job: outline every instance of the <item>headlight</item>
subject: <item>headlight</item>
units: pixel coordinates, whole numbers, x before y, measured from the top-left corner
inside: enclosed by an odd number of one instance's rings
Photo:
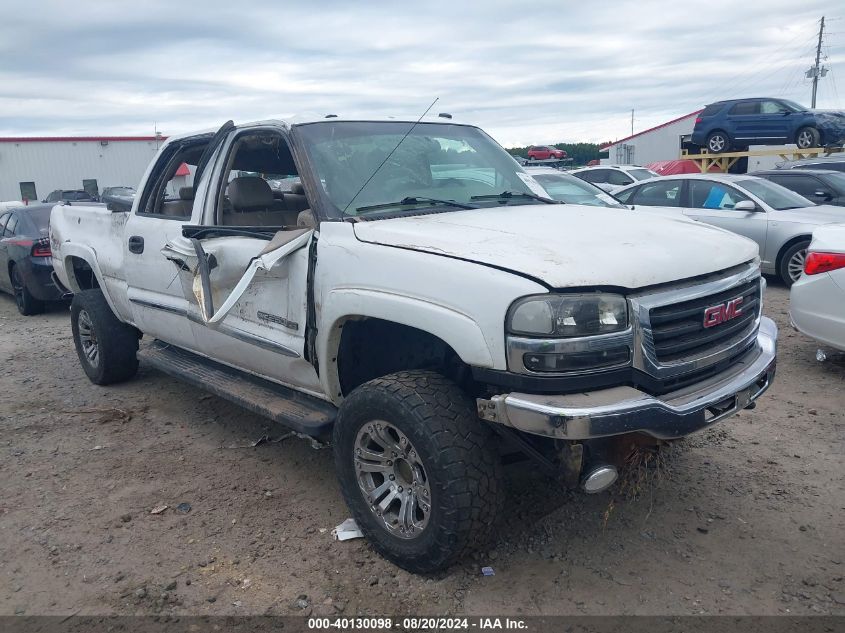
[[[526,297],[512,304],[507,320],[507,328],[510,333],[529,336],[546,336],[552,338],[565,338],[590,336],[625,331],[628,327],[627,302],[623,296],[610,294],[549,294]]]

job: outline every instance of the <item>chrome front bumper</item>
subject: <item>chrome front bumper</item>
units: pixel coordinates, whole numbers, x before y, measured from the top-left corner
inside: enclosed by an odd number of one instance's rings
[[[702,429],[747,407],[769,388],[775,374],[777,341],[777,327],[772,320],[762,317],[755,346],[725,372],[671,393],[656,397],[626,386],[570,395],[546,395],[515,393],[495,395],[491,399],[477,399],[479,417],[533,434],[566,440],[579,440],[640,432],[662,439],[678,438]]]

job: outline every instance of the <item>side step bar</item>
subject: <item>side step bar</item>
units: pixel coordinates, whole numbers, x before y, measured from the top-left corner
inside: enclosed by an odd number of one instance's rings
[[[241,406],[246,409],[282,424],[299,433],[313,437],[325,436],[330,433],[338,410],[332,404],[224,365],[163,342],[157,340],[137,353],[139,360],[167,374]]]

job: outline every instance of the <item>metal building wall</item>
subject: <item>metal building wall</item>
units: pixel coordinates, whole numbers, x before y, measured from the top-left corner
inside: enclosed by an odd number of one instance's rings
[[[600,160],[604,164],[631,164],[644,165],[657,161],[678,159],[680,152],[680,136],[691,134],[695,123],[696,113],[685,118],[643,133],[609,146],[608,158]]]
[[[38,199],[43,199],[51,192],[57,189],[83,189],[83,179],[97,179],[98,192],[109,186],[136,186],[150,161],[156,153],[163,140],[66,140],[29,141],[0,138],[0,200],[21,200],[20,182],[35,182]]]

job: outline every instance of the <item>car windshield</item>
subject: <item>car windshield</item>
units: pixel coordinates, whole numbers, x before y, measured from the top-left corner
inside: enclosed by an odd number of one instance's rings
[[[48,207],[34,209],[28,209],[26,212],[31,224],[43,235],[47,235],[52,207],[48,206]]]
[[[619,208],[626,208],[611,196],[599,188],[574,176],[564,174],[542,173],[528,172],[532,177],[542,185],[552,199],[558,200],[566,203]]]
[[[548,193],[500,146],[481,130],[475,127],[442,123],[377,122],[355,121],[327,121],[295,126],[294,133],[300,136],[327,197],[335,208],[335,217],[364,216],[371,218],[438,211],[458,211],[460,204],[469,207],[490,207],[505,204],[544,204],[536,196],[547,197]]]
[[[814,203],[800,195],[784,187],[764,179],[757,178],[753,179],[740,180],[736,184],[742,187],[750,193],[759,198],[766,204],[772,208],[778,210],[785,210],[804,207],[810,207],[815,206]]]
[[[659,176],[657,173],[649,169],[642,168],[640,169],[634,169],[628,170],[629,175],[631,175],[634,179],[639,180],[644,180]]]
[[[807,110],[807,108],[793,101],[789,100],[780,100],[781,103],[789,109],[794,112],[798,112]]]
[[[110,189],[109,194],[112,195],[131,196],[135,194],[135,189],[130,187],[114,187]]]
[[[81,191],[64,191],[63,198],[70,201],[77,200],[86,200],[90,199],[90,195],[88,193]]]
[[[827,182],[831,187],[835,188],[837,192],[845,192],[845,173],[829,173],[824,175],[823,180]]]

